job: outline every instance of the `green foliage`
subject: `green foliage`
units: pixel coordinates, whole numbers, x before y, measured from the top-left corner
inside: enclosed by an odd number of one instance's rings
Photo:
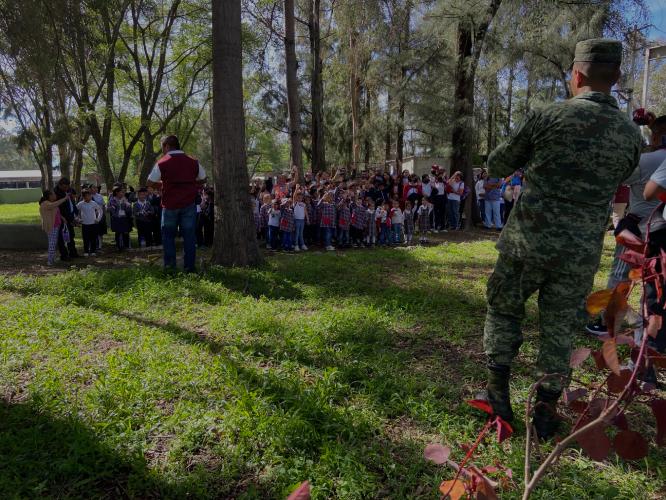
[[[472,440],[480,424],[476,411],[461,402],[481,388],[484,376],[481,348],[485,279],[497,256],[491,241],[417,249],[277,256],[259,270],[212,269],[202,276],[168,276],[156,268],[86,269],[42,277],[20,276],[0,278],[0,353],[0,385],[5,401],[0,408],[0,495],[5,496],[79,496],[283,498],[299,482],[310,479],[314,498],[434,498],[437,485],[453,473],[430,466],[421,458],[424,445],[445,435],[455,460],[463,456],[456,444]],[[601,467],[573,451],[567,454],[537,493],[538,498],[646,498],[657,494],[663,480],[663,451],[652,450],[645,464],[608,463]],[[522,481],[523,428],[504,444],[483,444],[478,453],[486,464],[499,460],[513,469],[516,483]],[[527,340],[513,386],[521,402],[532,379],[528,366],[535,358],[536,307],[531,303],[526,328]],[[517,490],[504,491],[501,498],[516,498]],[[612,252],[606,251],[603,269],[607,270]]]
[[[36,199],[35,202],[19,204],[0,204],[0,224],[38,223],[40,222],[39,207]]]

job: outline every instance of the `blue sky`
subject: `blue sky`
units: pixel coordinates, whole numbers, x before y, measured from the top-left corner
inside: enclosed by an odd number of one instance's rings
[[[666,0],[647,0],[647,4],[651,11],[650,23],[654,25],[648,36],[652,39],[657,39],[666,40]]]

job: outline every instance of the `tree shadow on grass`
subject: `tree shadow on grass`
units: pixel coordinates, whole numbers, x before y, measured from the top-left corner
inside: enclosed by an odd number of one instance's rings
[[[102,443],[93,431],[75,418],[61,418],[39,412],[29,403],[10,404],[0,400],[0,495],[4,498],[32,498],[46,496],[60,498],[152,498],[175,497],[179,495],[178,488],[164,481],[148,469],[142,456],[125,455]]]

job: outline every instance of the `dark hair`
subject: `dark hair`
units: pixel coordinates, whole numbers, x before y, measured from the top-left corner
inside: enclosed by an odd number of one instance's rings
[[[138,191],[138,193],[147,193],[148,191],[149,190],[145,187],[141,187]]]
[[[574,68],[583,74],[590,83],[602,85],[615,85],[621,76],[620,65],[616,63],[608,63],[576,62],[574,64]]]
[[[40,206],[43,202],[47,201],[53,192],[50,190],[47,190],[43,191],[43,193],[41,198],[40,198],[39,202]]]
[[[115,196],[121,191],[123,191],[123,188],[119,186],[115,186],[117,187],[114,187],[112,192],[113,196]]]
[[[83,189],[81,193],[82,196],[91,195],[92,193],[87,189]]]
[[[162,146],[168,146],[170,150],[180,150],[181,148],[179,141],[179,139],[174,135],[170,135],[162,137],[161,141],[160,141]]]
[[[69,179],[70,178],[65,177],[61,177],[59,181],[58,180],[58,185],[70,185],[71,183]]]

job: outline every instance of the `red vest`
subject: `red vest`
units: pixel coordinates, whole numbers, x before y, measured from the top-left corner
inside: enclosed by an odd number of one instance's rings
[[[183,208],[195,203],[198,190],[197,178],[199,171],[199,162],[185,154],[176,153],[178,154],[167,154],[156,163],[160,170],[162,185],[162,207],[166,209],[178,209]]]

